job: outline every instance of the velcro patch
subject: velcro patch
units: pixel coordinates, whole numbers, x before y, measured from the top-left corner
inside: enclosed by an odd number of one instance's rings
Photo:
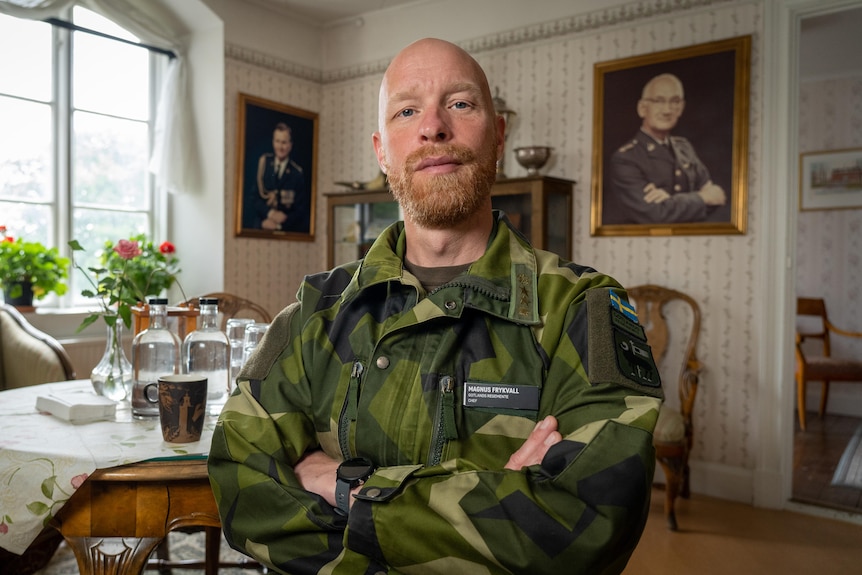
[[[588,289],[586,298],[588,321],[588,357],[587,366],[589,378],[592,384],[614,383],[646,395],[662,398],[664,393],[661,388],[660,377],[642,327],[621,310],[610,304],[609,288]]]
[[[661,383],[658,372],[652,356],[651,349],[644,340],[638,339],[618,329],[614,329],[614,341],[616,345],[616,356],[618,367],[623,374],[643,385],[650,387],[659,387]]]

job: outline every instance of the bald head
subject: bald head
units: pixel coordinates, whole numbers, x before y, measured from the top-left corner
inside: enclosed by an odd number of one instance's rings
[[[384,75],[379,94],[379,129],[383,131],[388,106],[391,100],[399,100],[409,97],[400,85],[405,77],[424,78],[434,77],[440,68],[448,66],[456,66],[465,72],[465,77],[471,79],[472,89],[476,90],[478,96],[489,110],[493,111],[493,101],[487,78],[482,68],[472,56],[460,47],[450,42],[434,38],[425,38],[412,43],[400,51],[390,63]]]

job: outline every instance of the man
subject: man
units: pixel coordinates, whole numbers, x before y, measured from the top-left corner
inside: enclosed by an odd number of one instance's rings
[[[306,189],[302,167],[288,157],[292,149],[292,132],[287,124],[279,121],[273,132],[273,153],[266,153],[260,156],[257,173],[257,180],[259,196],[265,203],[261,227],[267,230],[309,232],[310,214],[309,193]]]
[[[625,317],[610,292],[623,292],[611,278],[533,248],[489,202],[505,121],[495,115],[487,79],[477,62],[455,44],[427,38],[410,45],[391,61],[380,88],[380,129],[372,137],[378,160],[406,217],[383,232],[362,260],[305,279],[295,303],[279,315],[238,379],[238,388],[221,414],[210,453],[210,475],[229,544],[285,574],[444,573],[621,573],[637,542],[645,522],[654,467],[651,436],[662,394],[654,367],[636,372],[632,348],[651,360],[640,325]]]
[[[611,159],[611,183],[604,196],[602,224],[661,224],[705,221],[716,207],[726,205],[726,195],[723,189],[712,182],[708,171],[687,139],[671,135],[685,107],[683,85],[677,77],[671,74],[661,74],[651,79],[643,88],[642,96],[637,105],[637,112],[642,121],[641,129],[631,140],[614,153]]]

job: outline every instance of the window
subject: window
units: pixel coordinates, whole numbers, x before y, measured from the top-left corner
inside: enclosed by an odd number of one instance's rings
[[[161,204],[147,169],[152,139],[158,76],[167,63],[167,57],[121,40],[137,42],[137,38],[95,13],[75,6],[66,20],[98,34],[0,15],[0,124],[4,134],[0,141],[0,224],[5,224],[13,236],[57,246],[68,256],[67,240],[75,238],[86,248],[87,266],[95,263],[103,244],[143,232],[158,242]],[[72,276],[68,294],[60,301],[43,300],[66,307],[87,303],[80,295],[83,279]]]

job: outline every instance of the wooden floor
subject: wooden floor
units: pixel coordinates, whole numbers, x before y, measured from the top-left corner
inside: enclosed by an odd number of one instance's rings
[[[792,496],[794,501],[854,512],[862,513],[862,490],[849,487],[834,487],[830,485],[836,467],[851,437],[862,422],[862,418],[827,414],[821,419],[814,411],[806,414],[806,431],[801,431],[797,420],[794,441],[793,485]]]
[[[654,489],[650,514],[644,534],[623,575],[822,575],[856,575],[862,572],[862,525],[793,512],[760,509],[744,504],[715,499],[695,494],[688,500],[678,500],[677,514],[680,530],[675,533],[667,529],[663,511],[663,491]]]

